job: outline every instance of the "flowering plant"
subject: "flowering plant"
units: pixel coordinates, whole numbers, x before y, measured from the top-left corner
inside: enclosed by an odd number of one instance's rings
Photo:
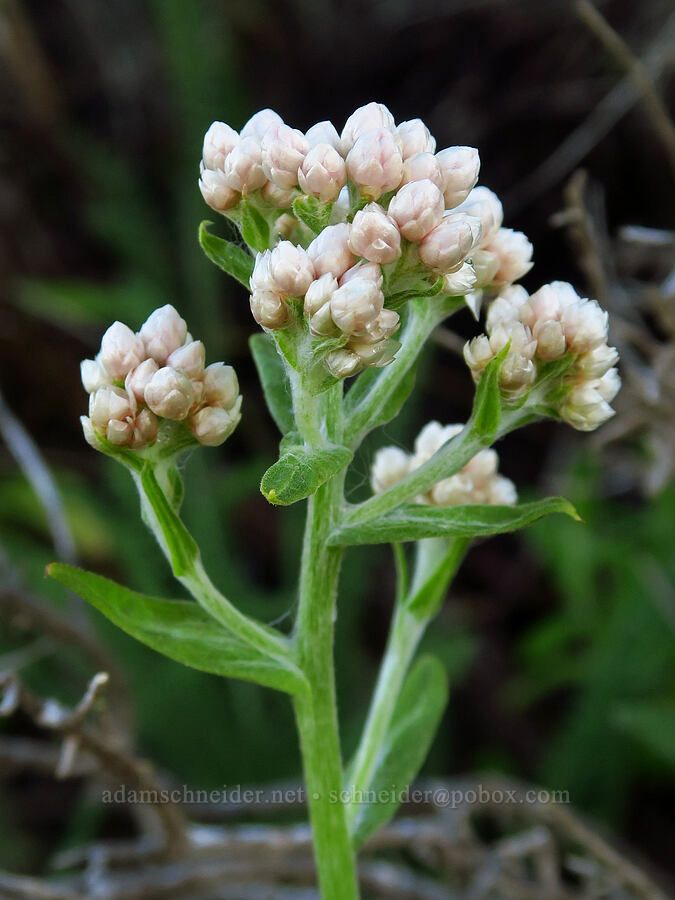
[[[169,657],[211,673],[247,679],[290,694],[296,711],[321,892],[326,900],[358,897],[355,854],[361,844],[395,814],[398,798],[420,769],[448,697],[443,664],[429,655],[413,661],[419,643],[473,539],[524,527],[547,513],[577,514],[562,497],[518,504],[515,485],[499,473],[495,442],[515,429],[548,416],[590,431],[614,414],[609,404],[619,388],[615,350],[607,345],[607,314],[564,282],[553,282],[531,295],[514,283],[532,267],[532,247],[525,235],[502,227],[503,209],[495,193],[477,184],[480,158],[473,147],[452,147],[436,152],[436,141],[420,119],[396,124],[387,107],[372,102],[351,114],[340,135],[330,122],[320,122],[302,134],[269,109],[255,114],[240,132],[215,121],[205,135],[199,185],[206,203],[237,225],[243,241],[229,242],[200,227],[200,242],[208,258],[249,288],[251,312],[263,330],[250,343],[269,409],[281,433],[279,459],[262,475],[261,491],[270,503],[283,506],[307,500],[297,616],[289,635],[243,614],[208,578],[197,545],[180,518],[182,487],[179,462],[199,445],[218,446],[231,434],[241,418],[241,398],[234,369],[220,362],[205,366],[205,348],[170,304],[155,311],[136,333],[118,321],[105,332],[98,357],[82,363],[82,381],[90,397],[89,414],[81,420],[88,443],[127,466],[139,490],[142,515],[192,601],[146,597],[91,573],[54,563],[49,574],[79,593],[130,634]],[[392,543],[399,581],[390,636],[359,747],[346,768],[341,757],[332,652],[339,569],[348,545]],[[416,361],[426,340],[440,323],[466,305],[477,319],[483,300],[488,300],[485,332],[467,343],[464,356],[476,386],[472,413],[467,424],[426,424],[409,454],[397,446],[379,449],[371,466],[372,497],[354,506],[344,499],[344,480],[354,453],[369,432],[394,418],[413,389]]]

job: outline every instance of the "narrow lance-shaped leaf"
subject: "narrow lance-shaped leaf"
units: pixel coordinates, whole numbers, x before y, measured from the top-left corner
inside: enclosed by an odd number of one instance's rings
[[[501,414],[501,400],[499,384],[499,376],[501,365],[505,358],[509,348],[508,343],[486,367],[476,387],[472,414],[468,424],[472,434],[478,437],[485,446],[491,445],[495,440],[499,426]]]
[[[295,422],[292,405],[292,397],[290,384],[281,358],[272,338],[266,334],[256,334],[251,337],[249,342],[254,360],[263,389],[268,408],[277,426],[283,435],[289,432],[295,427]]]
[[[149,504],[159,525],[168,550],[173,571],[177,578],[192,572],[199,555],[199,550],[194,540],[172,506],[167,499],[157,481],[152,463],[147,461],[140,476],[140,487],[143,495]]]
[[[199,233],[199,242],[205,254],[212,262],[237,280],[248,289],[250,277],[253,270],[254,261],[250,254],[236,244],[211,234],[207,229],[210,222],[205,221],[200,224]]]
[[[277,659],[272,659],[239,639],[217,622],[196,603],[180,600],[169,600],[151,597],[128,589],[104,577],[60,563],[52,563],[47,570],[47,574],[82,597],[124,631],[158,652],[185,665],[212,674],[249,680],[290,693],[296,693],[305,689],[304,677],[290,665],[286,667]]]
[[[470,538],[457,538],[450,540],[440,538],[435,540],[441,544],[441,551],[438,555],[435,564],[422,583],[418,585],[406,603],[407,609],[421,619],[428,620],[435,616],[439,610],[450,583],[454,577],[470,545]]]
[[[247,244],[255,250],[261,252],[269,248],[270,232],[269,225],[264,217],[257,208],[249,202],[244,201],[241,205],[241,223],[242,235]]]
[[[392,818],[403,798],[404,793],[418,773],[426,757],[446,705],[448,696],[447,676],[443,666],[435,657],[427,655],[419,659],[405,681],[394,711],[373,778],[363,790],[363,796],[355,796],[352,800],[357,808],[352,828],[353,842],[357,848]]]
[[[564,498],[554,497],[515,506],[470,505],[466,506],[439,507],[416,504],[405,505],[381,517],[359,523],[348,524],[334,532],[328,542],[332,545],[372,544],[410,541],[433,537],[471,538],[491,535],[520,529],[551,513],[563,513],[578,520],[579,516],[571,503]]]
[[[352,452],[344,446],[331,445],[322,449],[306,450],[303,446],[290,447],[273,466],[266,471],[261,482],[261,491],[269,502],[280,505],[289,505],[306,498],[315,493],[318,488],[348,465],[352,458]]]

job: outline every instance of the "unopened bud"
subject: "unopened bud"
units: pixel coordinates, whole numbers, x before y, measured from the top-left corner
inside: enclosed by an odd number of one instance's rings
[[[598,381],[593,381],[572,388],[567,394],[559,411],[562,419],[578,430],[585,431],[593,431],[616,413],[598,390]]]
[[[409,157],[404,161],[402,170],[401,185],[423,180],[428,179],[443,193],[443,180],[441,171],[436,158],[432,152],[422,152]]]
[[[225,212],[238,204],[241,198],[240,194],[230,186],[225,175],[224,171],[201,167],[200,171],[199,188],[204,200],[211,208],[218,212]]]
[[[601,345],[606,343],[608,332],[608,314],[593,300],[583,299],[569,306],[563,311],[561,319],[565,333],[568,348],[575,353],[586,353]]]
[[[298,182],[300,187],[306,194],[310,194],[325,203],[335,201],[346,181],[346,166],[342,157],[334,147],[327,143],[320,143],[313,147],[304,158],[298,172]]]
[[[463,425],[457,424],[442,426],[438,421],[430,421],[419,433],[414,446],[414,454],[411,461],[411,470],[415,470],[425,463],[446,443],[461,432]]]
[[[407,240],[415,242],[420,241],[442,221],[444,208],[442,192],[428,179],[405,184],[394,196],[389,205],[388,211],[389,215],[397,224],[401,235]]]
[[[480,489],[484,488],[497,472],[499,460],[497,452],[493,449],[489,448],[480,451],[467,463],[463,470],[470,478],[473,486]]]
[[[372,281],[381,289],[383,285],[383,277],[381,268],[379,264],[371,262],[359,261],[345,272],[339,280],[340,287],[355,278],[366,278]]]
[[[384,298],[381,290],[369,279],[353,279],[335,291],[331,299],[331,315],[336,325],[346,334],[360,333],[365,331],[367,325],[380,314],[383,308]]]
[[[488,504],[493,505],[500,505],[511,506],[517,504],[517,491],[513,481],[503,476],[497,475],[489,481],[486,490],[486,499]]]
[[[314,147],[320,144],[328,144],[335,148],[338,152],[341,152],[341,143],[339,134],[332,123],[327,120],[314,124],[304,135],[310,147]]]
[[[397,188],[401,181],[403,166],[401,153],[391,132],[383,128],[376,128],[362,134],[356,141],[346,158],[346,167],[350,178],[360,189],[363,195],[374,200],[386,193]]]
[[[168,366],[181,370],[192,381],[196,380],[201,378],[204,372],[205,360],[205,349],[204,344],[200,341],[193,341],[180,347],[171,353],[167,361]]]
[[[97,357],[96,359],[86,359],[81,362],[80,366],[81,378],[85,391],[90,394],[102,387],[112,384],[112,379],[110,375]]]
[[[125,383],[125,389],[132,395],[133,395],[138,403],[144,402],[144,396],[145,388],[152,377],[158,370],[159,366],[154,359],[150,358],[145,360],[128,374]]]
[[[404,121],[397,126],[395,134],[404,161],[409,158],[419,153],[434,153],[436,148],[436,141],[422,120],[417,118],[412,120]]]
[[[250,288],[252,292],[261,291],[270,291],[274,290],[275,286],[272,280],[269,269],[271,253],[270,249],[256,254],[253,270],[249,280]]]
[[[184,344],[187,334],[187,324],[172,305],[168,304],[152,312],[139,331],[139,337],[142,341],[147,355],[152,357],[160,366],[165,365],[170,354]]]
[[[377,203],[371,203],[355,214],[349,236],[349,247],[355,255],[360,256],[371,262],[385,264],[393,262],[401,256],[400,235],[396,223]]]
[[[408,475],[410,468],[410,456],[404,451],[397,447],[392,446],[382,448],[376,452],[371,469],[371,486],[374,493],[381,493],[399,482]]]
[[[265,108],[255,113],[245,124],[240,133],[241,138],[253,138],[260,142],[268,129],[275,125],[283,124],[283,120],[279,114],[269,108]]]
[[[297,188],[292,188],[288,190],[283,189],[273,182],[267,180],[260,191],[261,195],[266,202],[278,209],[291,209],[294,199],[298,196],[298,192]]]
[[[146,356],[145,348],[141,339],[128,326],[116,320],[105,332],[102,339],[99,360],[109,374],[115,379],[124,379],[130,370],[137,366]]]
[[[489,335],[499,325],[509,326],[519,320],[522,307],[528,300],[528,294],[526,290],[517,284],[504,288],[491,304],[488,310],[486,321],[486,329]]]
[[[240,140],[239,134],[226,123],[216,121],[211,124],[204,137],[202,157],[205,167],[210,170],[223,170],[226,157]]]
[[[469,505],[475,502],[473,494],[474,485],[471,480],[466,474],[459,473],[436,483],[429,492],[429,498],[432,504],[439,506],[460,506]]]
[[[566,345],[564,329],[559,321],[551,320],[538,320],[535,324],[533,331],[533,335],[537,342],[537,355],[541,360],[549,361],[557,359],[563,356],[566,350]]]
[[[335,325],[332,319],[330,308],[330,301],[338,286],[337,279],[331,273],[326,273],[312,283],[305,294],[304,307],[304,313],[309,322],[310,331],[315,335],[320,336],[331,334],[335,329]]]
[[[157,417],[147,408],[140,411],[136,416],[133,427],[133,435],[131,444],[134,449],[142,449],[154,442],[157,436],[158,424]]]
[[[602,377],[598,379],[595,386],[604,401],[610,402],[614,399],[621,387],[621,379],[617,368],[612,368],[605,373]]]
[[[344,378],[355,374],[363,368],[363,362],[357,354],[344,348],[328,353],[325,360],[327,368],[332,375],[337,378]]]
[[[233,367],[222,362],[210,364],[204,371],[204,384],[203,401],[212,406],[221,406],[227,410],[234,406],[239,394],[239,386],[237,377]]]
[[[328,273],[339,279],[357,260],[349,247],[350,226],[346,223],[340,223],[325,228],[308,246],[307,253],[312,262],[317,278]]]
[[[250,297],[250,308],[256,322],[263,327],[274,330],[284,327],[290,319],[290,310],[279,294],[269,290],[255,290]]]
[[[303,134],[298,130],[282,123],[273,126],[267,130],[261,142],[262,160],[263,171],[268,178],[280,187],[287,190],[298,185],[298,169],[309,149],[309,145]]]
[[[393,360],[396,351],[401,345],[397,342],[385,339],[374,342],[366,338],[351,339],[348,345],[348,349],[359,357],[363,366],[369,367],[374,366],[380,367],[387,364]]]
[[[180,421],[185,418],[194,402],[194,390],[191,382],[187,375],[171,367],[161,367],[152,377],[145,388],[145,401],[152,411],[158,416],[176,421]]]
[[[460,212],[479,218],[481,225],[481,244],[485,245],[501,226],[503,219],[503,208],[501,202],[495,193],[486,187],[480,186],[472,189],[465,200],[454,210],[455,213]]]
[[[532,360],[526,356],[514,351],[508,353],[500,368],[499,377],[500,387],[510,399],[516,399],[521,397],[529,391],[536,378],[536,367]]]
[[[104,386],[89,396],[89,417],[96,428],[104,432],[110,420],[118,420],[123,421],[132,416],[135,412],[133,400],[125,390],[114,386]]]
[[[220,407],[207,406],[199,410],[192,416],[189,424],[191,430],[195,437],[203,446],[219,446],[227,439],[237,426],[240,416],[233,416],[232,413]]]
[[[315,277],[315,270],[311,259],[306,250],[287,241],[281,241],[271,252],[269,259],[269,275],[276,290],[282,295],[294,297],[302,297]]]
[[[619,355],[616,349],[605,344],[601,344],[590,351],[581,355],[576,362],[576,371],[587,378],[592,379],[600,378],[611,369],[617,361]]]
[[[130,444],[133,440],[134,428],[130,421],[123,421],[115,419],[111,419],[108,423],[105,429],[105,437],[111,443],[117,446],[125,446]]]
[[[377,316],[365,326],[366,335],[362,338],[372,343],[380,342],[390,337],[398,330],[400,323],[400,316],[396,311],[383,308]]]
[[[443,280],[443,287],[446,292],[454,296],[462,296],[468,293],[476,285],[477,279],[473,265],[465,261],[457,271],[444,275]]]
[[[348,117],[341,135],[341,145],[343,154],[347,154],[361,135],[373,129],[385,129],[393,132],[395,125],[394,117],[384,104],[372,102],[359,108]]]
[[[225,174],[228,185],[234,190],[243,193],[250,193],[263,187],[266,181],[266,176],[262,166],[262,154],[260,144],[253,137],[244,137],[233,149],[225,160]]]
[[[453,209],[466,199],[477,181],[480,168],[480,160],[478,152],[475,148],[463,146],[448,147],[435,155],[442,177],[442,187],[446,209]]]
[[[419,257],[423,263],[438,272],[447,273],[459,266],[477,243],[480,238],[480,221],[472,216],[459,214],[444,217],[439,225],[430,232],[419,244]]]
[[[491,284],[499,267],[499,260],[495,254],[486,250],[480,249],[472,251],[472,262],[476,275],[478,285],[482,287]]]
[[[500,285],[513,283],[525,275],[532,267],[533,246],[524,233],[501,227],[492,237],[485,249],[495,254],[499,263],[498,268],[493,277],[493,283]]]

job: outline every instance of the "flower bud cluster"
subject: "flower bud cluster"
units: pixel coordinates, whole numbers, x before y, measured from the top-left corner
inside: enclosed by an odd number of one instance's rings
[[[233,431],[240,419],[241,400],[235,371],[221,362],[205,366],[205,349],[202,342],[193,340],[185,322],[171,305],[166,305],[152,312],[137,334],[121,322],[114,322],[103,335],[100,351],[96,358],[84,360],[81,365],[82,384],[89,395],[89,416],[82,419],[85,438],[96,448],[100,437],[117,446],[141,450],[153,444],[164,421],[184,422],[197,440],[204,445],[215,446],[223,442]]]
[[[471,459],[460,472],[438,482],[425,494],[416,498],[417,502],[441,506],[486,504],[495,505],[514,505],[517,499],[516,488],[512,481],[498,474],[498,454],[492,449],[484,449]],[[409,454],[397,447],[391,446],[382,448],[376,453],[371,470],[371,486],[374,493],[380,493],[388,489],[425,463],[448,441],[459,433],[464,427],[460,424],[443,426],[435,420],[423,427],[416,440],[413,454]]]
[[[509,349],[500,371],[500,386],[506,398],[517,399],[527,394],[534,384],[544,365],[568,357],[570,364],[554,387],[555,406],[560,417],[578,430],[591,431],[615,414],[609,404],[620,388],[620,379],[615,364],[618,359],[618,352],[608,345],[608,316],[595,301],[580,297],[569,283],[553,281],[530,296],[521,286],[511,286],[503,290],[491,304],[486,319],[486,332],[465,344],[464,355],[475,381],[479,380],[486,365],[510,342]]]

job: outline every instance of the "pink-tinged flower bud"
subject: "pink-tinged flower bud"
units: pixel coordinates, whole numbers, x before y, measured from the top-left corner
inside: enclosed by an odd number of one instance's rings
[[[146,351],[143,356],[150,356],[161,366],[165,365],[170,354],[184,344],[187,334],[187,324],[172,305],[168,304],[153,311],[139,331],[139,337],[142,341]]]
[[[500,369],[499,380],[501,390],[511,399],[517,399],[528,393],[536,378],[536,367],[532,360],[516,352],[509,352]]]
[[[389,205],[388,214],[396,223],[402,236],[409,241],[419,242],[442,221],[444,208],[443,197],[440,190],[428,179],[405,184],[394,196]]]
[[[457,213],[462,213],[476,217],[481,221],[481,244],[485,245],[501,226],[503,221],[503,208],[501,202],[495,193],[486,187],[480,186],[472,189],[465,200],[452,212]]]
[[[478,380],[487,364],[494,358],[495,353],[490,344],[489,338],[484,334],[476,337],[465,343],[463,350],[464,359],[472,374],[474,380]]]
[[[333,294],[338,289],[338,283],[336,278],[330,273],[326,273],[311,283],[305,294],[304,305],[304,313],[309,318],[321,309],[325,304],[329,302]]]
[[[249,281],[250,288],[252,292],[261,291],[273,291],[275,287],[269,271],[271,253],[270,249],[256,254],[253,271]]]
[[[204,137],[202,157],[206,169],[215,170],[223,170],[226,157],[240,140],[239,134],[226,123],[216,121],[211,124]]]
[[[339,280],[340,287],[355,278],[366,278],[372,281],[381,289],[383,285],[383,277],[381,268],[379,264],[370,262],[360,261],[345,271]]]
[[[414,449],[414,454],[411,460],[410,470],[414,471],[425,463],[446,443],[461,432],[463,425],[457,424],[442,426],[438,421],[431,421],[421,430],[415,442]]]
[[[89,417],[83,415],[80,418],[84,438],[89,445],[96,450],[100,450],[101,446],[95,430],[94,426]]]
[[[266,176],[262,166],[262,151],[259,143],[253,137],[245,137],[237,144],[226,158],[224,171],[227,183],[234,190],[244,194],[250,193],[263,187],[266,181]]]
[[[130,422],[111,419],[108,423],[105,429],[105,437],[111,443],[117,446],[127,446],[132,442],[134,430],[133,426]]]
[[[104,386],[89,396],[89,417],[96,428],[104,432],[110,420],[114,419],[122,421],[133,416],[135,411],[133,400],[125,390],[114,386]]]
[[[350,226],[346,223],[340,223],[325,228],[308,246],[307,253],[313,265],[317,277],[329,273],[339,279],[347,269],[354,265],[356,259],[349,247]]]
[[[418,153],[406,159],[403,164],[401,182],[401,186],[410,183],[427,179],[437,186],[442,194],[443,190],[443,185],[442,174],[435,156],[429,152]]]
[[[140,411],[135,419],[133,427],[133,434],[131,442],[132,449],[142,449],[153,443],[157,437],[158,423],[157,417],[147,408]]]
[[[583,431],[593,431],[616,413],[598,390],[598,381],[592,381],[572,388],[565,397],[559,411],[561,418],[576,429]]]
[[[509,354],[519,354],[530,360],[534,358],[537,348],[537,342],[533,338],[531,330],[519,322],[496,326],[490,337],[490,344],[496,355],[509,343]]]
[[[275,220],[274,229],[275,234],[279,236],[280,239],[289,240],[294,233],[298,228],[298,222],[292,214],[284,213]]]
[[[145,388],[152,377],[159,368],[154,359],[150,358],[145,360],[128,374],[125,381],[125,388],[129,394],[133,396],[138,403],[143,403]]]
[[[145,349],[141,340],[129,327],[117,320],[105,332],[102,339],[99,357],[100,362],[113,379],[123,379],[131,369],[138,365],[146,356]]]
[[[340,223],[346,223],[351,211],[351,202],[347,185],[345,185],[341,190],[336,200],[333,205],[332,212],[333,221]]]
[[[485,245],[485,249],[495,254],[499,262],[499,266],[493,278],[494,283],[500,285],[513,283],[525,275],[533,266],[532,260],[533,246],[524,233],[501,227],[491,238],[489,244]]]
[[[401,181],[403,170],[403,163],[401,153],[391,132],[383,128],[376,128],[362,134],[356,141],[346,158],[346,167],[350,178],[360,189],[363,195],[374,200],[386,193],[397,188]]]
[[[581,355],[576,362],[575,370],[581,375],[589,379],[595,379],[600,378],[612,368],[619,358],[616,348],[610,347],[606,344],[601,344],[590,351]]]
[[[608,314],[593,300],[583,299],[578,302],[567,307],[562,314],[562,321],[568,348],[575,353],[586,353],[607,342],[608,330]]]
[[[320,143],[309,150],[298,171],[298,182],[302,191],[317,198],[325,203],[335,201],[346,181],[346,168],[344,160],[335,148],[327,143]]]
[[[347,349],[358,356],[362,364],[367,367],[375,366],[380,368],[392,361],[396,351],[401,345],[397,342],[392,342],[386,339],[374,342],[366,338],[354,338],[347,344]]]
[[[363,342],[378,343],[387,339],[393,335],[398,329],[400,324],[400,316],[396,311],[389,309],[382,309],[377,317],[368,323],[365,330],[366,332],[362,339]]]
[[[173,368],[168,366],[160,368],[152,377],[145,388],[145,401],[151,410],[158,416],[176,421],[181,421],[186,417],[194,402],[194,390],[191,381],[184,373]]]
[[[167,365],[183,372],[192,381],[196,380],[201,378],[204,372],[205,360],[205,349],[204,344],[200,341],[193,341],[180,347],[171,353],[167,361]]]
[[[371,203],[355,214],[349,236],[349,247],[356,256],[360,256],[371,262],[385,264],[393,262],[401,256],[400,234],[396,222],[376,203]]]
[[[408,475],[410,468],[410,456],[404,451],[397,447],[392,446],[381,448],[376,452],[371,469],[370,483],[374,493],[381,493],[399,482]]]
[[[443,217],[441,223],[428,234],[419,244],[419,256],[422,262],[434,270],[443,273],[450,272],[461,264],[480,239],[480,221],[472,216],[460,214]]]
[[[195,437],[204,446],[219,446],[229,437],[236,427],[240,419],[240,414],[235,416],[230,412],[220,407],[211,407],[207,406],[198,411],[191,417],[190,428]]]
[[[81,362],[80,366],[81,378],[83,386],[86,392],[90,394],[102,387],[112,384],[112,378],[101,363],[98,357],[95,359],[86,359]]]
[[[417,118],[412,120],[404,121],[397,126],[395,134],[404,161],[413,156],[420,153],[434,153],[436,148],[436,141],[425,124],[421,119]]]
[[[288,323],[290,316],[290,310],[279,294],[268,290],[255,290],[250,297],[250,308],[256,322],[263,327],[274,330],[284,327]]]
[[[241,138],[253,138],[259,142],[261,141],[266,131],[273,126],[283,124],[283,120],[279,114],[268,108],[266,108],[254,114],[245,124],[240,133]]]
[[[269,259],[269,275],[276,290],[283,296],[302,297],[315,277],[315,270],[311,259],[307,252],[301,246],[297,246],[288,241],[281,241],[271,252]]]
[[[267,181],[261,189],[261,195],[266,202],[278,209],[290,209],[295,198],[299,196],[297,188],[292,188],[288,190],[283,189],[273,182]]]
[[[521,321],[532,329],[538,320],[560,320],[564,310],[575,304],[581,299],[569,283],[557,281],[543,286],[529,297],[526,303],[521,307],[520,314]]]
[[[384,298],[381,290],[370,279],[353,279],[335,291],[331,299],[331,315],[335,324],[346,334],[363,333],[369,323],[379,315],[383,308]]]
[[[359,108],[348,117],[341,135],[341,146],[344,156],[350,151],[359,137],[368,131],[375,129],[384,129],[392,132],[395,127],[394,117],[384,104],[373,102]]]
[[[499,325],[510,325],[518,321],[521,317],[521,311],[529,296],[526,290],[517,284],[502,289],[500,293],[490,305],[487,313],[486,328],[488,335]]]
[[[341,143],[339,134],[332,123],[327,119],[312,126],[304,135],[311,148],[325,143],[330,145],[339,152],[341,152]]]
[[[472,264],[476,273],[477,283],[481,287],[491,284],[499,268],[500,263],[498,257],[493,253],[482,249],[478,249],[472,252]]]
[[[486,488],[486,499],[488,504],[493,505],[502,505],[511,506],[517,504],[517,491],[513,482],[509,479],[503,476],[498,475],[491,479]]]
[[[325,360],[327,368],[332,375],[337,378],[344,378],[355,374],[363,368],[363,363],[358,355],[345,348],[328,353]]]
[[[457,206],[466,199],[477,181],[480,168],[480,160],[478,152],[475,148],[463,146],[448,147],[435,155],[442,176],[444,200],[446,208],[451,209]]]
[[[234,408],[239,392],[239,386],[237,377],[234,368],[221,362],[210,364],[204,371],[204,386],[203,401],[211,406],[221,406],[226,409]]]
[[[533,331],[533,335],[537,342],[537,355],[541,360],[550,361],[559,358],[564,355],[566,348],[565,334],[561,322],[554,320],[538,320],[535,324]]]
[[[241,196],[238,192],[231,188],[227,181],[224,171],[220,170],[209,169],[202,166],[200,169],[199,188],[205,202],[213,209],[218,212],[224,212],[234,207],[239,203]]]
[[[470,292],[476,284],[477,278],[472,263],[464,262],[457,271],[444,275],[443,280],[444,284],[442,289],[453,296],[462,296]]]
[[[273,126],[267,130],[261,142],[262,160],[263,171],[268,178],[283,189],[288,190],[298,185],[298,169],[309,149],[309,144],[301,132],[282,123]]]

